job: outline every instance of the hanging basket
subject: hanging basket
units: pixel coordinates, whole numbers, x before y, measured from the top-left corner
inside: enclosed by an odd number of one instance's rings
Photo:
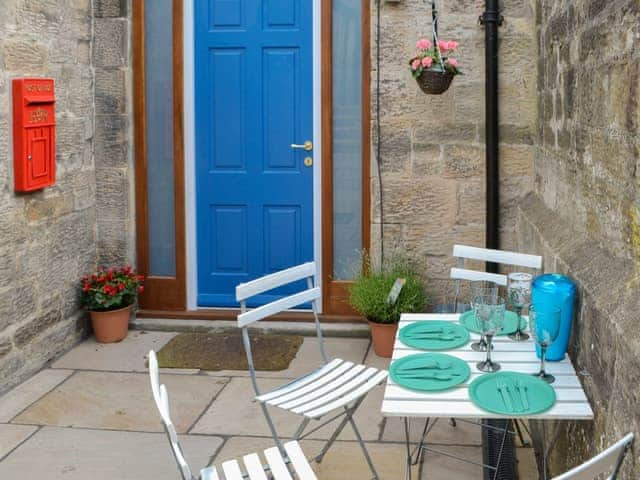
[[[438,95],[443,93],[448,90],[455,75],[453,72],[449,71],[442,72],[441,70],[436,70],[426,69],[416,79],[417,82],[422,91],[426,94]]]

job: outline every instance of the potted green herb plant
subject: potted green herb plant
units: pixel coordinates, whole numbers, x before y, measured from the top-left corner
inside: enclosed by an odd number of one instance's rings
[[[401,313],[423,312],[427,302],[423,280],[409,259],[395,253],[382,267],[377,267],[372,264],[368,255],[364,255],[361,269],[350,288],[350,304],[355,310],[366,318],[370,325],[373,345],[376,355],[389,358],[391,355]],[[404,284],[395,300],[390,294],[397,279],[404,279]]]
[[[81,301],[90,314],[92,325],[97,341],[101,343],[110,343],[120,341],[126,337],[132,307],[136,301],[138,294],[143,292],[144,288],[142,284],[144,277],[138,274],[129,266],[118,268],[100,268],[97,272],[82,277],[81,288]]]

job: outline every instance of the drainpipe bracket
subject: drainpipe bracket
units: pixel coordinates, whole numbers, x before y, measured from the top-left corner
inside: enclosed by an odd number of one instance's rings
[[[497,12],[492,12],[486,11],[478,17],[478,21],[480,25],[484,25],[488,23],[495,23],[499,26],[502,26],[504,22],[504,17],[501,13]]]

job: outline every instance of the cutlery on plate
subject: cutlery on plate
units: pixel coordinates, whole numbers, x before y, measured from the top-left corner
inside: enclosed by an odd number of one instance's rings
[[[411,332],[410,332],[408,336],[411,336],[425,334],[451,334],[455,332],[455,329],[451,328],[443,329],[445,328],[440,328],[436,329],[432,329],[418,330]]]
[[[528,398],[527,387],[525,383],[521,380],[517,380],[516,383],[516,388],[518,391],[525,411],[530,409],[529,408],[529,403]]]
[[[460,335],[416,335],[409,338],[414,339],[436,340],[449,341],[456,339],[462,338],[462,336]]]
[[[504,387],[510,400],[512,405],[514,406],[514,410],[517,411],[522,411],[523,409],[521,398],[520,401],[521,408],[518,407],[518,403],[515,398],[515,395],[512,394],[512,390],[507,382],[504,382]]]
[[[497,389],[501,396],[503,403],[508,410],[513,411],[514,411],[513,406],[509,398],[506,393],[505,384],[502,382],[498,382],[496,385]]]
[[[427,363],[419,366],[407,367],[403,367],[399,369],[399,372],[409,371],[422,370],[449,370],[452,366],[451,362],[444,363],[436,362],[434,363]]]
[[[419,375],[415,374],[407,375],[401,375],[401,378],[406,379],[415,379],[434,380],[447,381],[452,380],[460,376],[460,374],[450,373],[442,373],[444,374],[424,375]]]

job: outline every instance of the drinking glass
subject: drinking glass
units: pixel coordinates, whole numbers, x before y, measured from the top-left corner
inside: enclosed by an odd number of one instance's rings
[[[498,286],[489,282],[479,281],[477,282],[472,282],[470,287],[472,296],[471,299],[471,307],[474,312],[476,322],[481,330],[480,320],[478,316],[478,312],[475,300],[478,298],[489,296],[494,299],[498,299]],[[487,351],[487,344],[485,336],[481,333],[480,341],[470,344],[473,351]]]
[[[470,304],[468,301],[468,287],[459,281],[449,281],[444,290],[437,300],[433,308],[433,313],[444,313],[448,314],[463,313],[470,310]]]
[[[505,300],[500,297],[495,297],[491,295],[478,296],[474,301],[477,307],[478,317],[480,321],[482,332],[487,337],[486,360],[478,363],[476,365],[479,370],[485,372],[495,372],[500,370],[500,365],[492,360],[491,356],[492,346],[492,340],[495,334],[500,331],[503,325],[506,308]]]
[[[537,308],[535,306],[531,306],[529,311],[530,331],[533,337],[540,347],[541,351],[541,364],[540,371],[534,375],[549,383],[555,382],[555,377],[545,371],[545,358],[547,349],[557,338],[559,333],[561,321],[561,312],[560,308],[551,306],[545,306]]]
[[[517,327],[517,331],[508,336],[515,341],[524,341],[529,339],[529,335],[521,330],[522,314],[523,308],[530,304],[531,295],[532,275],[528,273],[517,273],[510,273],[507,278],[508,280],[507,288],[508,296],[510,302],[516,311],[518,319]]]

